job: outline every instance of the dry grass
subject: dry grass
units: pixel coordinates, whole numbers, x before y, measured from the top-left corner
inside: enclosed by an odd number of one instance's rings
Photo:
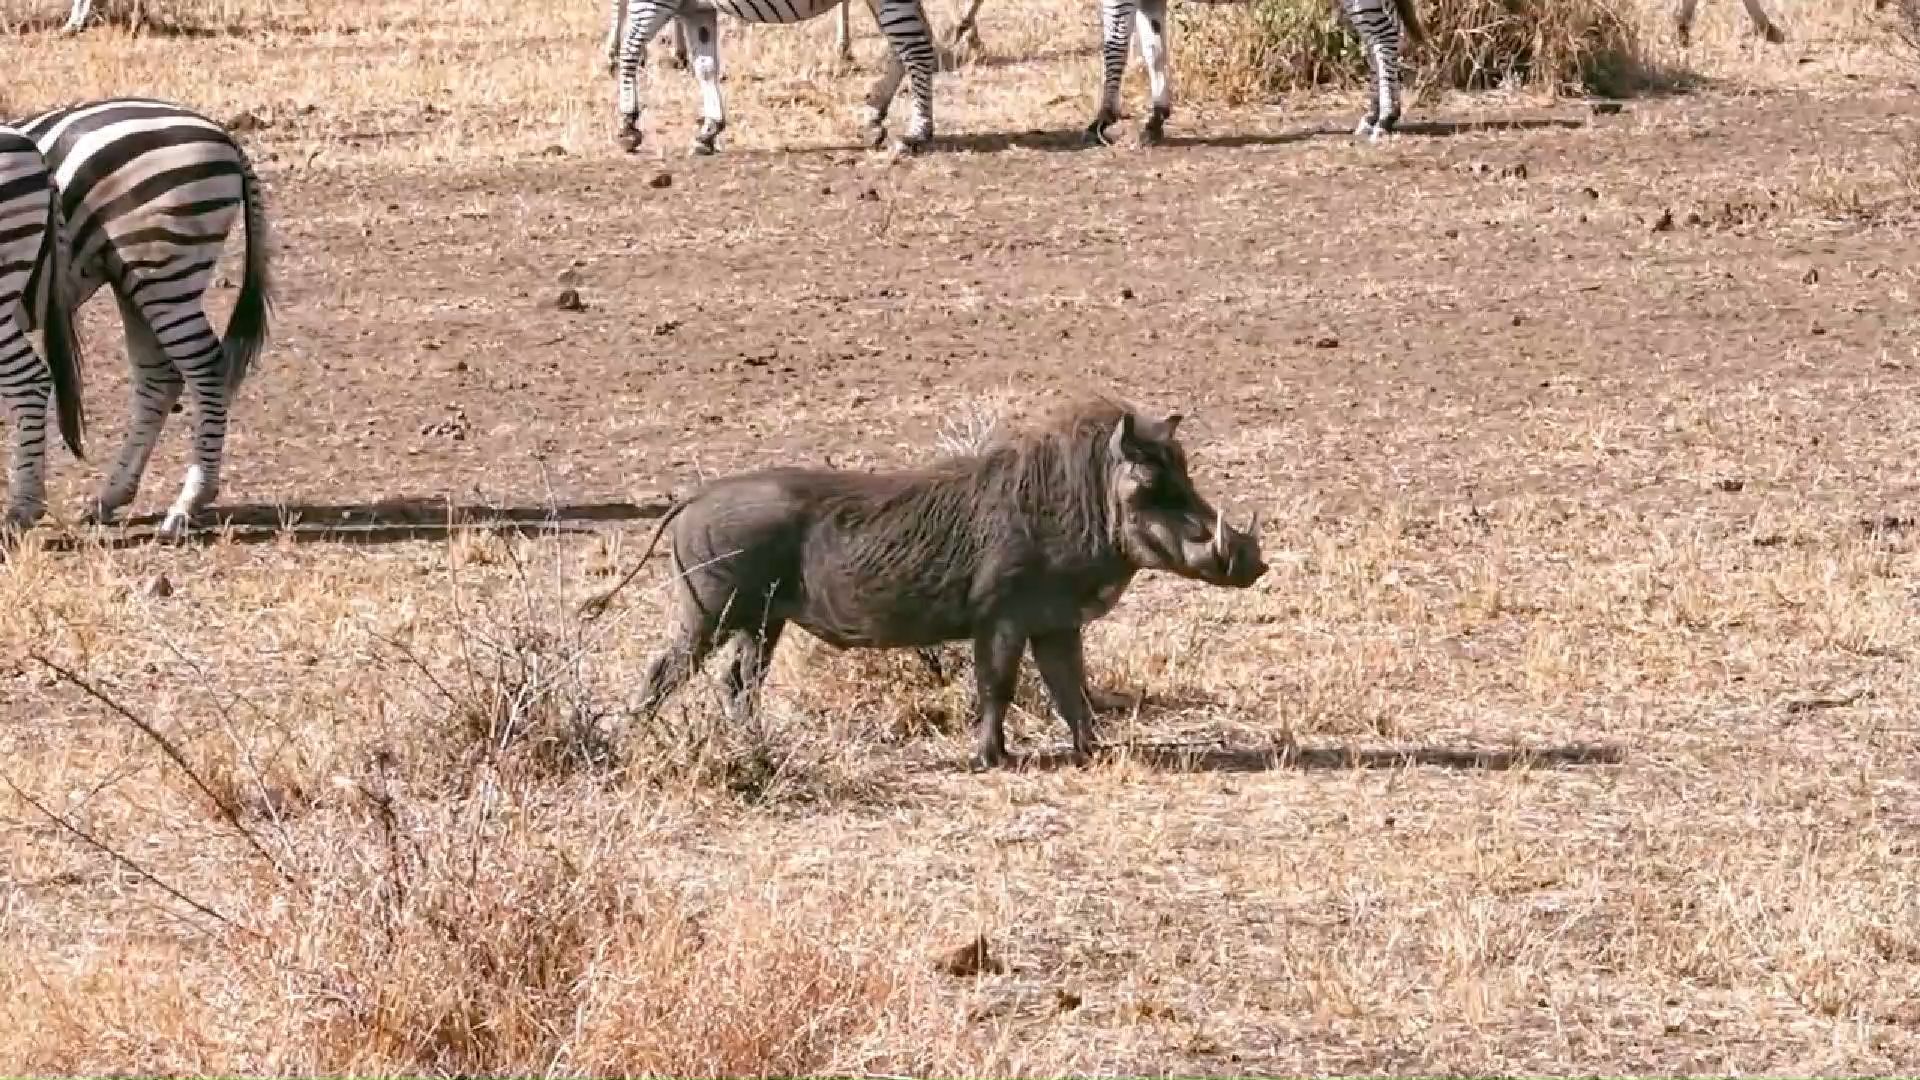
[[[163,93],[225,117],[247,111],[285,242],[282,336],[236,419],[230,497],[361,503],[392,490],[493,484],[516,502],[627,497],[771,459],[896,464],[1091,380],[1186,407],[1201,484],[1237,510],[1265,509],[1271,577],[1242,594],[1147,577],[1090,637],[1094,684],[1141,701],[1102,723],[1112,753],[1093,769],[966,775],[967,680],[936,684],[911,656],[783,647],[760,724],[729,726],[703,681],[648,727],[628,717],[637,678],[662,634],[654,574],[590,626],[570,613],[643,543],[652,521],[575,536],[472,530],[365,546],[267,527],[169,549],[49,525],[0,570],[0,1071],[356,1074],[1897,1073],[1920,1061],[1920,860],[1912,450],[1920,162],[1889,32],[1862,4],[1777,3],[1790,46],[1750,43],[1736,5],[1706,0],[1691,48],[1666,44],[1662,8],[1630,13],[1641,49],[1723,88],[1636,106],[1617,124],[1405,141],[1361,152],[1327,141],[1110,154],[962,153],[891,166],[841,152],[673,161],[674,187],[650,197],[608,146],[598,4],[172,4],[167,13],[212,35],[5,39],[15,109],[102,92]],[[1093,13],[1082,0],[988,0],[978,62],[941,79],[944,130],[987,133],[1082,125],[1098,78]],[[726,28],[735,148],[844,145],[865,75],[828,78],[829,19],[803,29]],[[1189,55],[1178,74],[1201,136],[1272,133],[1264,112],[1232,112]],[[97,301],[89,325],[100,458],[119,420],[118,353]],[[1023,686],[1012,735],[1042,753],[1065,742],[1036,687]],[[672,72],[656,88],[656,131],[690,131],[692,85]],[[589,310],[562,318],[541,301],[559,267],[579,267]],[[1431,86],[1420,111],[1502,111],[1504,94],[1452,99]],[[984,935],[992,964],[962,976],[939,960]],[[178,426],[149,476],[149,502],[178,477]],[[458,444],[406,410],[462,410]],[[55,487],[70,505],[93,475],[63,463]],[[856,13],[863,66],[880,44]]]

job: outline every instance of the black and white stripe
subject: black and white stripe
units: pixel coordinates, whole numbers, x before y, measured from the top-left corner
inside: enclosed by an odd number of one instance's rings
[[[1138,31],[1149,77],[1151,110],[1138,136],[1142,143],[1159,142],[1172,111],[1171,78],[1167,39],[1167,0],[1101,0],[1104,76],[1094,118],[1085,131],[1089,141],[1105,142],[1107,129],[1118,120],[1119,94],[1134,32]],[[1368,110],[1354,134],[1375,139],[1390,133],[1399,122],[1401,102],[1400,54],[1403,41],[1416,44],[1421,40],[1421,30],[1413,0],[1337,0],[1338,11],[1359,36],[1369,61],[1373,82]]]
[[[65,305],[71,312],[105,285],[112,289],[120,310],[130,364],[133,415],[123,446],[89,515],[96,521],[109,521],[134,498],[166,419],[184,389],[194,402],[194,442],[186,480],[160,526],[162,536],[176,536],[217,497],[231,399],[268,336],[271,302],[267,226],[258,178],[238,143],[219,124],[180,105],[150,99],[118,98],[62,107],[16,125],[37,143],[53,173],[68,245]],[[246,233],[243,278],[224,341],[215,333],[202,304],[233,221],[244,216]]]
[[[34,141],[20,131],[0,126],[0,398],[13,432],[6,512],[0,519],[0,536],[9,536],[37,521],[45,509],[46,422],[50,397],[54,403],[63,440],[76,457],[81,456],[83,416],[79,356],[64,292],[62,237],[52,172]],[[35,323],[42,329],[44,356],[34,348],[28,333]]]
[[[642,139],[637,78],[646,46],[670,19],[677,19],[692,56],[691,63],[701,94],[701,123],[692,147],[698,153],[712,153],[726,122],[718,81],[718,13],[755,23],[793,24],[817,17],[837,6],[842,0],[626,0],[626,26],[617,61],[618,95],[618,139],[629,151],[638,149]],[[904,79],[911,82],[913,109],[898,148],[915,151],[930,143],[933,132],[932,83],[937,64],[931,31],[920,0],[868,0],[869,7],[892,48],[885,68],[868,93],[865,104],[867,136],[874,147],[886,144],[885,120],[892,100]]]

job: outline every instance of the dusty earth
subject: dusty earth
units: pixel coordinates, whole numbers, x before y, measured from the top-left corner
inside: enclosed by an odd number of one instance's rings
[[[597,142],[485,159],[407,159],[270,129],[255,136],[279,244],[276,339],[244,392],[217,526],[182,548],[54,522],[0,576],[0,751],[13,791],[0,878],[0,945],[24,962],[0,980],[0,1069],[789,1069],[895,1072],[1907,1071],[1920,1064],[1920,777],[1914,635],[1920,160],[1911,82],[1835,79],[1817,86],[1698,90],[1599,113],[1580,102],[1435,101],[1386,146],[1348,140],[1351,102],[1176,115],[1171,146],[1082,150],[1063,129],[996,137],[957,110],[941,152],[897,162],[824,139],[682,157],[685,108],[660,123],[666,156],[623,157]],[[788,896],[822,957],[866,957],[893,994],[798,1056],[722,1060],[638,1049],[586,1004],[529,1045],[444,1038],[404,1052],[335,1017],[324,993],[271,1007],[201,919],[132,865],[299,953],[280,973],[337,963],[236,867],[251,857],[148,740],[29,654],[71,666],[200,753],[248,758],[259,830],[301,850],[367,843],[366,761],[397,753],[417,789],[416,827],[462,816],[417,745],[440,714],[387,642],[452,656],[459,611],[518,608],[531,564],[549,626],[628,558],[667,498],[718,472],[791,461],[878,467],[927,457],[945,423],[1091,389],[1182,413],[1199,483],[1238,515],[1262,509],[1272,574],[1248,595],[1147,581],[1094,636],[1096,681],[1143,700],[1106,724],[1115,759],[1090,771],[963,772],[965,693],[881,664],[791,648],[775,683],[776,738],[818,742],[789,799],[675,794],[594,775],[527,798],[528,835],[575,855],[622,836],[621,874],[710,896]],[[57,468],[58,513],[71,517],[118,439],[124,378],[108,304],[89,309],[91,463]],[[590,640],[594,686],[617,700],[654,641],[659,582],[629,593],[612,630]],[[184,427],[176,417],[139,504],[157,513],[179,483]],[[997,969],[955,978],[927,960],[983,933]],[[480,522],[550,523],[520,542],[446,529],[449,502]],[[1058,749],[1065,734],[1034,697],[1015,740]]]

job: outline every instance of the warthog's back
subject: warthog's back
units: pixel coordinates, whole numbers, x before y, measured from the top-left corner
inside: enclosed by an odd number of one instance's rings
[[[983,500],[971,473],[938,470],[873,474],[781,468],[724,479],[697,494],[673,526],[675,558],[702,606],[732,605],[727,623],[749,613],[795,622],[835,646],[917,646],[970,637],[983,616],[1018,606],[1036,624],[1078,625],[1084,607],[1132,575],[1122,566],[1091,566],[1072,558],[1056,558],[1046,550],[1051,530],[1016,504]]]

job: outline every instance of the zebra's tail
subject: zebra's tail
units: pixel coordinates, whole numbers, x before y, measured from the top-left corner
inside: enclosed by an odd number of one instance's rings
[[[64,232],[60,195],[49,177],[49,209],[39,266],[41,279],[38,290],[29,282],[28,302],[41,304],[41,324],[45,357],[51,376],[57,420],[63,441],[75,458],[83,461],[84,415],[82,353],[67,293],[67,241]]]
[[[260,183],[245,153],[236,145],[240,164],[246,236],[242,287],[228,324],[223,344],[229,389],[238,389],[268,337],[270,316],[273,301],[269,259],[269,232]]]
[[[1410,45],[1418,46],[1424,42],[1426,35],[1420,22],[1414,0],[1393,0],[1393,4],[1403,28],[1403,32]]]

